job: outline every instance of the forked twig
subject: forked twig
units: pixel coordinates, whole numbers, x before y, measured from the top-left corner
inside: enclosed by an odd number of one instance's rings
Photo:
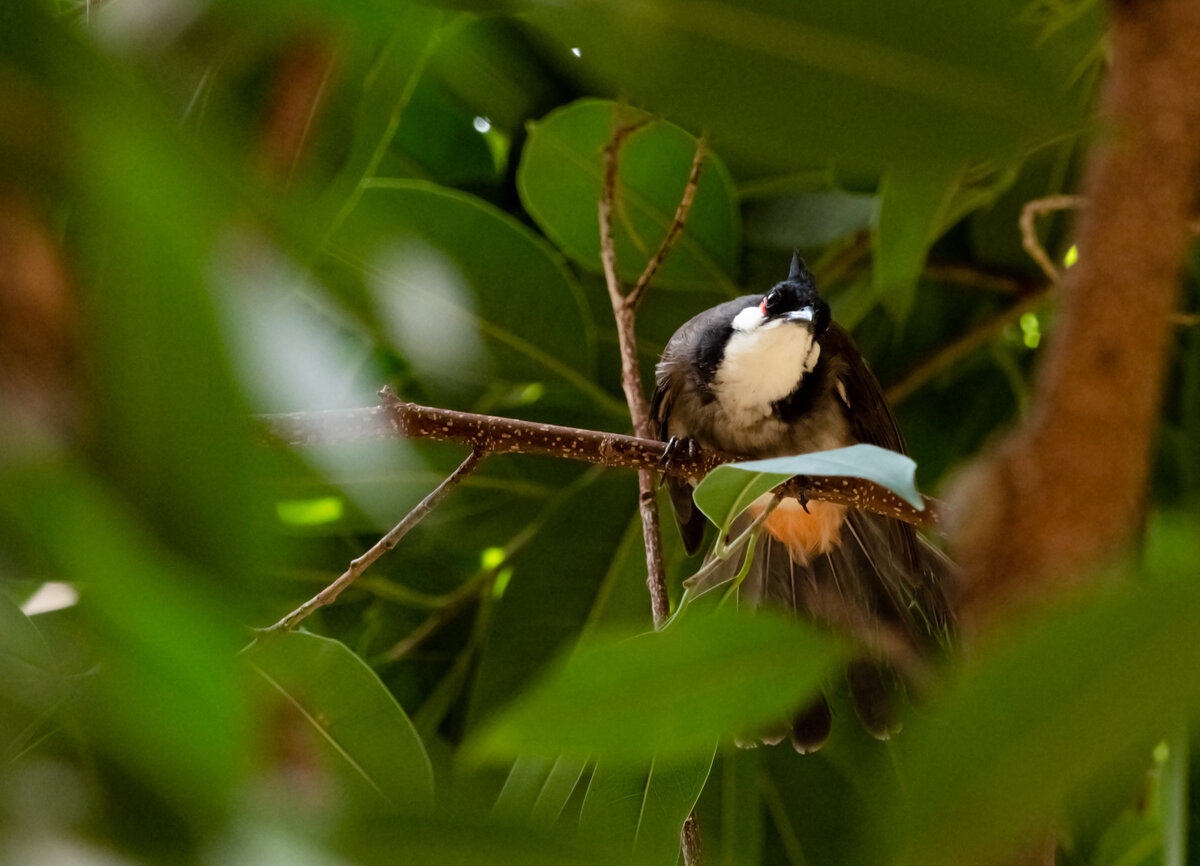
[[[620,282],[612,224],[612,215],[618,194],[620,152],[630,135],[647,123],[646,118],[632,124],[617,124],[604,151],[603,181],[598,210],[602,265],[618,334],[622,371],[622,385],[636,434],[643,439],[652,438],[653,433],[638,365],[635,327],[637,306],[645,296],[650,283],[681,234],[694,197],[704,156],[704,144],[699,142],[679,205],[658,249],[647,263],[633,290],[626,294]],[[647,581],[655,626],[660,628],[670,616],[661,548],[661,532],[656,500],[657,478],[653,469],[641,468],[638,473],[639,485],[639,503],[647,560]]]
[[[658,248],[647,264],[632,290],[625,297],[625,303],[637,310],[652,280],[667,258],[682,232],[694,200],[700,177],[706,152],[704,140],[700,139],[694,154],[687,181],[678,206],[666,233]]]

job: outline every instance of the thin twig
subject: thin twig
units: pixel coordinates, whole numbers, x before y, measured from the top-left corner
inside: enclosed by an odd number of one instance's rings
[[[683,230],[697,190],[706,152],[705,140],[699,139],[697,144],[685,188],[673,219],[657,250],[648,262],[643,272],[639,277],[634,287],[625,297],[625,304],[636,310],[640,304],[652,280],[669,255]]]
[[[346,570],[322,591],[271,626],[260,631],[259,637],[292,629],[319,608],[330,604],[370,566],[386,552],[392,550],[407,533],[424,519],[458,484],[478,466],[487,452],[474,447],[471,452],[459,466],[372,547],[351,562]]]
[[[1061,272],[1053,262],[1038,238],[1035,222],[1037,216],[1062,210],[1079,209],[1085,202],[1084,197],[1076,195],[1056,195],[1029,201],[1024,205],[1019,220],[1019,225],[1024,249],[1038,264],[1049,279],[1056,284],[1061,280]]]
[[[602,262],[618,334],[622,374],[622,384],[635,432],[640,438],[649,439],[652,434],[648,406],[642,388],[637,356],[634,307],[629,304],[620,283],[612,225],[612,212],[616,201],[620,150],[635,127],[617,124],[604,151],[604,176],[598,210]],[[655,627],[660,627],[670,614],[661,546],[661,532],[656,503],[656,474],[651,468],[638,468],[639,504],[646,553],[647,581]]]
[[[604,170],[601,194],[599,202],[599,228],[601,244],[601,258],[606,284],[615,308],[618,297],[623,299],[617,267],[614,237],[612,233],[612,211],[616,200],[615,191],[618,185],[619,151],[629,136],[650,122],[651,118],[647,117],[633,123],[616,126],[604,151]]]

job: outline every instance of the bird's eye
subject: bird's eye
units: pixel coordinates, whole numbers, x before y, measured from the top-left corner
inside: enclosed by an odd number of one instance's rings
[[[783,305],[783,297],[780,292],[772,291],[766,294],[759,308],[765,316],[772,316],[778,314]]]

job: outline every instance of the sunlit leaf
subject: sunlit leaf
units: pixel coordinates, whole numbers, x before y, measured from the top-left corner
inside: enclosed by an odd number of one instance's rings
[[[920,509],[923,501],[914,484],[916,464],[907,456],[875,446],[860,443],[852,446],[821,452],[720,465],[708,474],[696,488],[694,498],[701,511],[716,525],[727,529],[737,515],[743,512],[758,497],[797,475],[866,479],[890,490]]]

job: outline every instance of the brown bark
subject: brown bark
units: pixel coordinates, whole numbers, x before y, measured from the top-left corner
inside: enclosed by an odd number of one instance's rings
[[[1112,5],[1112,68],[1105,87],[1101,116],[1104,126],[1089,159],[1084,188],[1087,205],[1078,222],[1079,261],[1065,276],[1058,324],[1038,377],[1032,409],[1024,423],[962,475],[951,494],[951,538],[964,574],[963,619],[976,625],[1015,604],[1022,604],[1085,579],[1088,571],[1128,543],[1141,521],[1170,338],[1169,319],[1176,306],[1179,274],[1188,244],[1188,216],[1193,212],[1200,151],[1200,4],[1193,0],[1142,0]]]

